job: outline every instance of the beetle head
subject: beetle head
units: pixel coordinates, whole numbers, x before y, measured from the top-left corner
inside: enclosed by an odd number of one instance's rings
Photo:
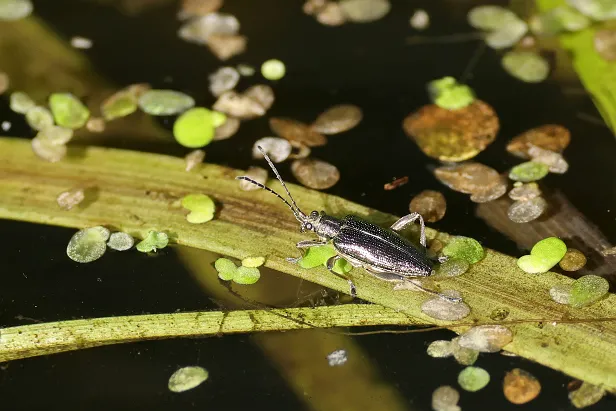
[[[300,220],[301,224],[300,230],[301,232],[308,231],[314,231],[316,232],[320,224],[321,217],[320,213],[316,211],[312,211],[311,213],[302,220]]]

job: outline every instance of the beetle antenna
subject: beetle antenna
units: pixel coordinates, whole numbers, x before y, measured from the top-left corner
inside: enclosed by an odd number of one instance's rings
[[[275,195],[285,203],[291,210],[299,221],[303,221],[302,220],[303,213],[299,214],[291,204],[279,194],[273,190],[266,186],[248,177],[244,176],[239,176],[235,178],[239,180],[244,180],[249,182]]]
[[[304,217],[306,217],[304,213],[300,210],[279,173],[275,166],[261,146],[256,146],[262,154],[280,182],[291,201],[297,212]]]

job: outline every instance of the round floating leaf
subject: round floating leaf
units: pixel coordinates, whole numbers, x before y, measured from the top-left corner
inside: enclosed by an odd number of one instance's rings
[[[475,392],[480,390],[488,384],[490,380],[490,376],[488,372],[482,368],[469,366],[460,372],[458,376],[458,382],[461,387],[466,391]]]
[[[554,152],[560,153],[569,145],[570,139],[570,131],[561,125],[548,124],[528,130],[512,139],[507,146],[507,151],[516,156],[527,159],[530,158],[528,151],[534,146]]]
[[[536,83],[544,81],[548,76],[550,68],[547,60],[537,53],[530,51],[510,51],[504,55],[501,62],[504,69],[512,76],[522,81],[530,83]]]
[[[180,393],[194,388],[198,386],[208,379],[209,375],[208,371],[201,367],[197,366],[188,366],[190,367],[185,367],[178,370],[169,378],[168,385],[168,389],[173,392]]]
[[[348,20],[358,23],[366,23],[378,20],[382,18],[389,13],[391,6],[389,0],[340,0],[339,3],[341,10]]]
[[[218,258],[215,263],[215,269],[217,270],[219,278],[224,281],[228,281],[232,280],[235,276],[237,270],[237,266],[231,260],[224,258]]]
[[[0,21],[15,21],[27,17],[32,13],[33,9],[33,3],[29,0],[2,0],[0,3]]]
[[[47,128],[53,126],[54,121],[53,117],[51,113],[47,108],[40,106],[36,106],[27,111],[26,116],[26,120],[29,126],[35,130],[42,130]]]
[[[494,5],[487,5],[475,7],[469,11],[467,18],[470,25],[475,28],[488,31],[498,30],[514,22],[519,20],[516,14],[512,11],[506,8]]]
[[[544,213],[548,206],[547,201],[541,197],[536,197],[529,200],[516,201],[512,203],[507,212],[508,218],[515,223],[526,223],[534,220],[540,217]]]
[[[36,138],[42,141],[47,144],[57,146],[63,145],[67,143],[72,139],[73,135],[73,130],[71,129],[53,125],[48,127],[47,127],[38,132]]]
[[[456,191],[468,194],[482,194],[498,185],[502,184],[502,179],[498,172],[492,168],[476,162],[467,162],[459,165],[445,166],[437,168],[434,173],[438,180],[452,189]]]
[[[312,129],[320,133],[328,135],[337,134],[350,130],[359,124],[363,117],[362,109],[357,106],[349,104],[342,104],[331,107],[319,115],[312,125]]]
[[[559,263],[559,265],[563,270],[572,272],[577,271],[584,267],[587,261],[586,257],[583,253],[576,249],[570,248],[567,251],[567,252],[563,258]]]
[[[276,59],[272,59],[264,62],[261,67],[261,72],[264,78],[268,79],[273,81],[282,79],[286,72],[285,64],[281,61]]]
[[[511,342],[513,338],[511,330],[506,327],[498,325],[481,325],[472,328],[460,336],[458,343],[461,347],[472,349],[481,352],[491,353],[500,351],[503,347]]]
[[[523,404],[532,400],[538,396],[541,390],[540,382],[531,374],[521,369],[517,368],[506,373],[503,384],[503,389],[505,397],[511,402],[515,404]]]
[[[264,158],[259,147],[270,157],[271,161],[275,163],[279,163],[285,161],[290,155],[292,151],[292,147],[288,140],[282,138],[272,137],[265,137],[256,141],[253,146],[252,155],[254,159],[260,159]]]
[[[267,181],[268,173],[265,169],[258,167],[250,167],[243,175],[250,178],[255,181],[264,185]],[[239,185],[240,189],[244,191],[249,191],[258,190],[261,188],[249,182],[244,180],[240,180]]]
[[[409,209],[411,212],[418,213],[421,215],[425,222],[436,222],[442,219],[446,212],[446,201],[444,196],[440,192],[432,190],[424,190],[412,199],[409,205]]]
[[[71,129],[79,129],[85,125],[90,115],[88,108],[76,97],[69,93],[53,93],[49,98],[49,106],[53,115],[55,122],[57,125]]]
[[[323,135],[314,130],[306,124],[295,120],[284,118],[270,118],[269,123],[271,129],[275,134],[288,140],[298,142],[310,147],[315,147],[325,145],[327,142],[327,138]]]
[[[258,268],[254,267],[250,267],[240,266],[235,273],[233,280],[236,284],[249,285],[256,283],[260,278],[260,272]]]
[[[67,152],[66,146],[61,144],[53,144],[45,140],[38,137],[34,137],[31,142],[33,151],[38,157],[46,161],[53,162],[57,162],[63,159]]]
[[[213,219],[215,210],[215,203],[209,196],[202,194],[192,194],[184,197],[181,202],[183,207],[191,211],[187,216],[187,221],[194,224],[204,223]]]
[[[507,26],[489,33],[485,39],[487,45],[494,49],[502,49],[510,47],[514,45],[520,41],[528,31],[527,23],[521,20],[518,20],[513,22]]]
[[[571,287],[571,292],[569,300],[569,304],[573,307],[578,308],[592,304],[605,296],[609,290],[609,284],[607,280],[601,277],[594,275],[585,275],[574,281]]]
[[[451,341],[441,340],[431,342],[427,349],[427,354],[432,357],[437,358],[445,358],[453,355],[453,350]]]
[[[340,180],[340,174],[337,168],[331,164],[320,160],[309,158],[295,160],[291,165],[291,170],[295,178],[304,186],[317,190],[327,189],[332,187]]]
[[[86,263],[94,261],[102,257],[106,250],[106,242],[109,237],[109,230],[103,227],[98,226],[81,230],[74,234],[67,247],[67,255],[74,261],[81,263]]]
[[[509,177],[511,180],[523,182],[531,182],[536,181],[541,179],[547,175],[549,171],[549,166],[543,163],[533,161],[529,161],[518,165],[512,168],[509,174]]]
[[[209,88],[213,95],[217,97],[225,92],[233,89],[237,84],[240,78],[240,74],[235,68],[231,67],[221,67],[215,72],[209,76],[209,80],[210,84]]]
[[[17,113],[22,114],[26,114],[30,110],[35,107],[35,102],[25,93],[20,91],[16,91],[10,94],[10,106],[11,110]]]
[[[530,255],[524,256],[518,259],[517,264],[519,268],[528,273],[534,274],[547,272],[558,263],[563,258],[567,251],[567,247],[563,241],[556,237],[550,237],[537,242],[532,249]]]
[[[329,245],[317,246],[308,248],[304,256],[298,262],[300,267],[307,269],[313,268],[321,265],[326,264],[327,260],[332,257],[336,255],[337,253],[333,246],[328,244]]]
[[[424,302],[421,307],[422,312],[432,318],[451,321],[459,320],[466,317],[470,314],[470,309],[468,305],[463,302],[452,302],[439,297],[435,297]],[[458,292],[451,290],[445,290],[442,294],[447,294],[453,297],[461,297]]]
[[[151,115],[160,116],[165,116],[178,114],[187,110],[195,105],[195,102],[193,98],[181,92],[170,90],[158,90],[155,89],[147,91],[140,96],[138,102],[139,107],[145,112]]]
[[[243,259],[241,263],[243,267],[249,267],[254,268],[259,267],[263,265],[265,261],[265,257],[250,257]]]
[[[460,396],[459,392],[452,387],[448,386],[440,386],[433,392],[432,397],[432,409],[435,411],[460,411],[460,408],[457,404],[459,400]]]
[[[612,0],[568,0],[569,4],[579,10],[583,14],[595,20],[608,20],[616,18],[616,3]]]
[[[442,250],[443,255],[453,258],[463,259],[470,264],[474,264],[483,259],[485,253],[483,248],[479,242],[474,239],[467,237],[459,236],[453,238]]]
[[[460,337],[457,337],[452,340],[452,350],[454,358],[457,362],[461,365],[469,366],[474,364],[478,358],[480,352],[470,348],[461,347],[459,343]]]
[[[436,271],[436,275],[449,277],[453,277],[461,275],[465,273],[471,267],[468,261],[464,259],[454,258],[449,258],[448,260],[440,264]]]
[[[163,232],[149,231],[147,236],[142,241],[138,243],[136,247],[138,251],[146,253],[150,252],[154,252],[158,249],[164,248],[168,245],[169,239],[167,234]]]
[[[108,242],[107,243],[108,247],[117,251],[123,251],[128,250],[133,247],[134,243],[134,238],[127,233],[123,232],[116,232],[111,234]]]
[[[197,107],[188,110],[178,117],[173,126],[173,133],[176,140],[183,146],[190,148],[197,148],[202,147],[210,143],[214,137],[215,129],[213,122],[214,119],[211,111],[205,108]]]
[[[106,99],[100,106],[101,113],[106,121],[110,121],[117,118],[128,116],[137,110],[137,100],[134,94],[126,90],[121,90]]]

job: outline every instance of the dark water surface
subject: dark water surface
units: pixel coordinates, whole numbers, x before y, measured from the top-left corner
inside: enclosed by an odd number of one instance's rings
[[[192,94],[200,105],[210,106],[214,101],[208,90],[208,75],[220,66],[246,63],[258,68],[264,60],[275,57],[287,63],[287,76],[274,85],[276,102],[268,114],[310,121],[326,107],[345,102],[361,106],[365,116],[358,128],[330,138],[328,146],[313,149],[313,155],[338,166],[343,179],[328,192],[395,215],[407,214],[409,198],[427,188],[444,192],[448,205],[446,218],[431,227],[450,233],[474,237],[488,247],[516,256],[522,253],[517,244],[475,216],[475,205],[465,196],[444,188],[429,172],[438,163],[427,158],[403,132],[400,123],[408,113],[427,103],[426,82],[446,75],[461,76],[480,43],[405,45],[405,38],[416,33],[407,22],[414,9],[421,6],[431,13],[432,26],[422,34],[433,36],[470,32],[464,14],[478,1],[394,1],[393,11],[378,23],[327,28],[301,13],[301,0],[227,1],[222,11],[236,15],[248,40],[248,51],[226,63],[219,62],[207,49],[178,39],[175,2],[127,18],[116,9],[89,1],[35,1],[35,12],[64,39],[77,35],[92,39],[95,47],[84,52],[101,76],[120,86],[144,81],[158,88],[172,88]],[[291,390],[290,384],[248,334],[218,338],[172,340],[113,346],[10,362],[0,369],[0,396],[4,408],[18,410],[60,409],[93,410],[271,409],[276,410],[326,409],[316,397],[345,392],[345,379],[319,388],[325,391]],[[109,253],[96,262],[82,266],[65,257],[66,245],[74,230],[2,220],[3,275],[0,281],[0,325],[7,326],[45,321],[133,314],[217,309],[171,247],[152,257],[137,252]],[[487,49],[473,70],[469,83],[480,98],[492,104],[502,121],[498,140],[475,159],[503,171],[519,161],[505,152],[506,140],[522,131],[546,123],[562,124],[572,130],[572,142],[565,154],[571,169],[566,175],[548,175],[545,185],[562,191],[574,206],[598,226],[608,240],[616,241],[614,176],[616,143],[608,128],[577,118],[580,112],[599,117],[587,96],[564,95],[562,85],[552,81],[530,86],[511,78],[500,67],[499,54]],[[451,359],[432,359],[425,354],[426,345],[433,340],[453,337],[453,333],[445,331],[425,334],[356,336],[355,341],[379,375],[375,383],[393,386],[402,398],[403,410],[429,410],[432,391],[440,385],[455,385],[460,366]],[[463,410],[570,410],[566,387],[571,378],[526,360],[493,354],[480,356],[476,364],[489,371],[494,381],[478,393],[462,392],[460,404]],[[253,164],[251,146],[256,139],[271,134],[265,117],[244,123],[236,137],[207,146],[207,161],[243,169]],[[501,383],[504,372],[516,367],[529,371],[542,382],[542,394],[524,407],[511,404],[503,397]],[[166,380],[179,366],[200,365],[210,370],[210,379],[200,388],[181,394],[169,393]],[[174,143],[137,143],[128,135],[113,140],[109,145],[181,156],[188,151]],[[14,124],[11,134],[32,136],[21,117],[9,112],[5,95],[0,112]],[[387,193],[382,185],[399,176],[409,176],[409,184]],[[323,358],[308,380],[335,372]],[[604,399],[591,410],[615,410],[616,402],[612,396]],[[258,75],[240,80],[238,90],[260,81]],[[286,164],[281,167],[283,178],[294,181]],[[283,350],[307,349],[290,345]]]

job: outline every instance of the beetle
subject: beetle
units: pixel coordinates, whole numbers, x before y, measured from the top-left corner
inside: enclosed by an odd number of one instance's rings
[[[449,296],[423,287],[411,279],[433,275],[433,262],[426,252],[425,224],[420,214],[412,213],[401,218],[388,229],[366,221],[354,215],[348,215],[341,219],[328,215],[323,211],[313,211],[307,215],[299,208],[273,163],[261,147],[257,146],[284,189],[290,200],[288,201],[275,191],[246,176],[239,176],[235,178],[247,181],[277,196],[287,205],[301,225],[300,232],[311,231],[318,235],[319,240],[304,240],[296,244],[298,249],[303,250],[311,247],[322,246],[331,243],[338,254],[328,259],[326,266],[333,273],[349,282],[352,297],[356,297],[356,288],[349,276],[338,274],[333,271],[334,265],[338,259],[343,258],[354,267],[361,267],[371,274],[383,280],[398,282],[410,282],[413,287],[453,302],[460,302],[460,298]],[[418,220],[420,227],[420,248],[399,234],[402,229]],[[297,262],[300,258],[287,258],[288,261]],[[442,262],[447,259],[440,257],[437,261]]]

